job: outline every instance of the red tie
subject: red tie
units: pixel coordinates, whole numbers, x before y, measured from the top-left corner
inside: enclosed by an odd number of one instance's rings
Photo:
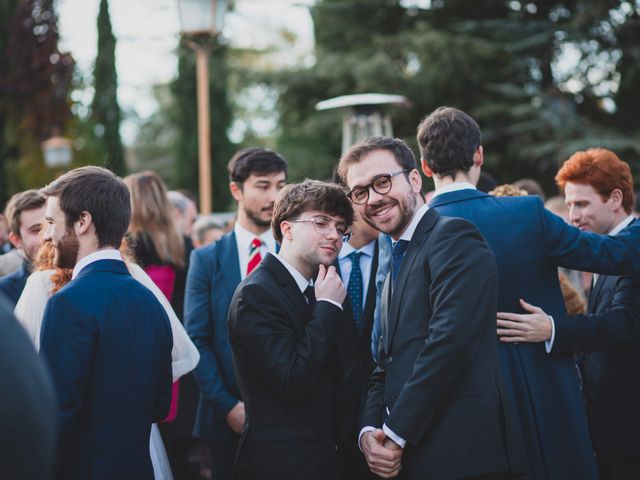
[[[250,247],[249,260],[247,270],[247,275],[249,274],[258,266],[262,259],[260,252],[260,248],[263,242],[258,238],[254,238],[252,242]]]

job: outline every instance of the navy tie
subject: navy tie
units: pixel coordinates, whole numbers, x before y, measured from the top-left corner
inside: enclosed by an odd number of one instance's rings
[[[393,247],[392,254],[391,277],[392,283],[392,287],[394,286],[397,278],[398,273],[400,269],[404,254],[409,243],[407,240],[398,240]]]
[[[360,259],[362,252],[353,251],[353,252],[347,256],[351,259],[352,265],[351,271],[348,283],[348,292],[355,324],[359,332],[362,330],[362,310],[363,288],[363,284],[362,275],[360,267]]]
[[[313,308],[315,306],[316,300],[314,286],[310,285],[309,284],[305,290],[304,289],[303,295],[304,295],[306,299],[308,304]]]

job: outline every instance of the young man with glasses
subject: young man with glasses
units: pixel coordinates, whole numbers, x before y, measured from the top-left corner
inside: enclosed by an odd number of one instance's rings
[[[375,137],[352,147],[341,157],[338,172],[350,189],[349,198],[366,221],[380,231],[389,234],[394,242],[391,271],[386,280],[382,294],[382,331],[379,365],[374,372],[363,416],[359,444],[373,473],[385,478],[396,477],[400,471],[405,479],[442,478],[509,478],[510,472],[518,471],[516,456],[509,456],[506,445],[517,443],[509,436],[511,420],[504,409],[495,332],[497,277],[495,261],[485,241],[473,225],[462,219],[443,217],[427,207],[421,194],[422,181],[413,154],[407,145],[399,139]]]
[[[212,476],[218,480],[230,480],[236,448],[245,420],[245,409],[233,368],[231,348],[228,340],[227,317],[232,296],[239,283],[254,270],[267,253],[276,251],[276,242],[270,228],[275,198],[286,182],[287,162],[282,156],[268,149],[251,147],[238,151],[229,162],[230,191],[238,205],[237,220],[233,230],[214,243],[195,250],[191,253],[185,296],[185,322],[188,333],[200,352],[201,360],[193,373],[201,390],[193,435],[207,441],[211,460]]]
[[[234,364],[247,415],[237,454],[234,479],[291,479],[324,480],[337,478],[333,404],[334,400],[333,375],[330,368],[333,346],[343,320],[342,304],[346,295],[346,290],[333,264],[351,227],[353,211],[342,189],[337,185],[308,180],[302,183],[285,186],[276,200],[272,225],[274,236],[282,245],[278,254],[267,254],[258,268],[240,284],[234,295],[229,311],[229,337],[232,347]]]

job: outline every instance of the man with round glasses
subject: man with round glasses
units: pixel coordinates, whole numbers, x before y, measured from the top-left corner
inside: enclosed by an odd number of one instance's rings
[[[245,405],[246,419],[237,454],[234,479],[335,479],[337,475],[334,421],[334,375],[330,366],[335,357],[332,352],[344,315],[342,304],[346,296],[346,290],[333,264],[353,221],[353,210],[343,190],[337,185],[308,180],[300,184],[288,185],[281,190],[275,202],[272,226],[274,237],[282,245],[278,254],[267,254],[255,271],[240,284],[233,297],[228,316],[229,337],[233,352],[234,366]]]
[[[504,408],[495,335],[495,320],[497,297],[497,275],[494,257],[483,238],[472,224],[462,219],[444,217],[427,207],[421,194],[422,181],[412,151],[399,139],[374,137],[352,147],[341,158],[337,172],[350,188],[349,196],[357,211],[371,226],[393,238],[392,266],[382,291],[382,332],[379,365],[372,374],[370,388],[363,414],[359,444],[373,473],[385,478],[396,477],[401,470],[405,479],[442,478],[508,478],[509,473],[518,471],[517,455],[511,455],[506,446],[518,443],[511,437],[511,419]]]

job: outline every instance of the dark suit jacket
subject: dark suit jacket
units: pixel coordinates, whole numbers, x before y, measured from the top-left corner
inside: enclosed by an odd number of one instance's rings
[[[359,333],[354,321],[349,297],[347,296],[344,303],[345,320],[341,326],[337,342],[336,370],[338,374],[336,390],[336,423],[338,447],[357,448],[357,441],[360,428],[360,416],[366,397],[368,382],[375,365],[371,353],[370,345],[376,299],[376,289],[375,282],[378,263],[378,244],[376,240],[364,309],[362,314],[363,328]],[[340,274],[339,263],[335,262],[336,268]]]
[[[11,304],[14,309],[24,289],[29,274],[29,262],[25,259],[17,271],[0,278],[0,294],[3,294]]]
[[[329,480],[336,478],[336,455],[333,422],[334,380],[330,372],[329,359],[340,324],[344,319],[342,310],[329,302],[321,301],[312,308],[306,301],[292,276],[278,259],[269,253],[255,271],[243,281],[234,296],[229,311],[229,329],[235,367],[245,405],[246,419],[238,450],[235,472],[236,479]]]
[[[640,360],[640,273],[628,276],[600,276],[590,295],[588,314],[554,320],[556,330],[553,351],[581,351],[590,352],[579,356],[578,362],[582,376],[583,390],[591,436],[597,457],[605,461],[614,461],[628,457],[640,457],[640,443],[637,438],[640,427]]]
[[[381,365],[374,371],[362,425],[381,427],[383,422],[395,433],[407,441],[403,456],[402,478],[413,479],[435,478],[452,479],[515,470],[505,446],[513,441],[508,435],[504,422],[507,415],[503,405],[495,329],[497,278],[495,260],[484,240],[471,224],[463,220],[443,217],[430,208],[420,221],[405,254],[392,295],[389,299],[389,279],[383,292]]]
[[[498,311],[522,312],[518,302],[520,298],[540,307],[555,318],[562,319],[566,313],[558,281],[557,267],[608,273],[631,273],[640,267],[640,229],[627,229],[613,238],[579,231],[545,209],[539,198],[533,196],[496,198],[476,190],[464,190],[435,196],[430,205],[442,215],[462,217],[472,222],[483,235],[495,255],[499,274]],[[503,375],[524,436],[531,478],[596,478],[596,471],[573,358],[569,355],[548,356],[543,344],[500,344],[499,350]]]
[[[0,366],[0,383],[4,392],[0,396],[0,461],[2,478],[17,480],[50,480],[53,470],[56,433],[55,402],[53,388],[43,360],[38,357],[31,341],[12,313],[13,306],[0,299]]]
[[[88,265],[69,283],[48,301],[44,314],[41,336],[41,352],[49,366],[58,402],[59,443],[56,458],[58,463],[57,479],[154,479],[149,452],[150,424],[165,417],[169,410],[171,395],[171,353],[173,342],[168,316],[153,294],[130,275],[124,262],[116,260],[99,260]]]
[[[235,233],[232,231],[213,244],[202,247],[192,252],[188,271],[185,298],[185,326],[190,336],[200,353],[200,361],[194,372],[200,391],[200,396],[194,429],[194,435],[207,440],[220,440],[231,437],[234,433],[226,422],[226,415],[236,405],[240,398],[240,393],[233,367],[232,354],[228,336],[227,319],[230,302],[241,278]]]

